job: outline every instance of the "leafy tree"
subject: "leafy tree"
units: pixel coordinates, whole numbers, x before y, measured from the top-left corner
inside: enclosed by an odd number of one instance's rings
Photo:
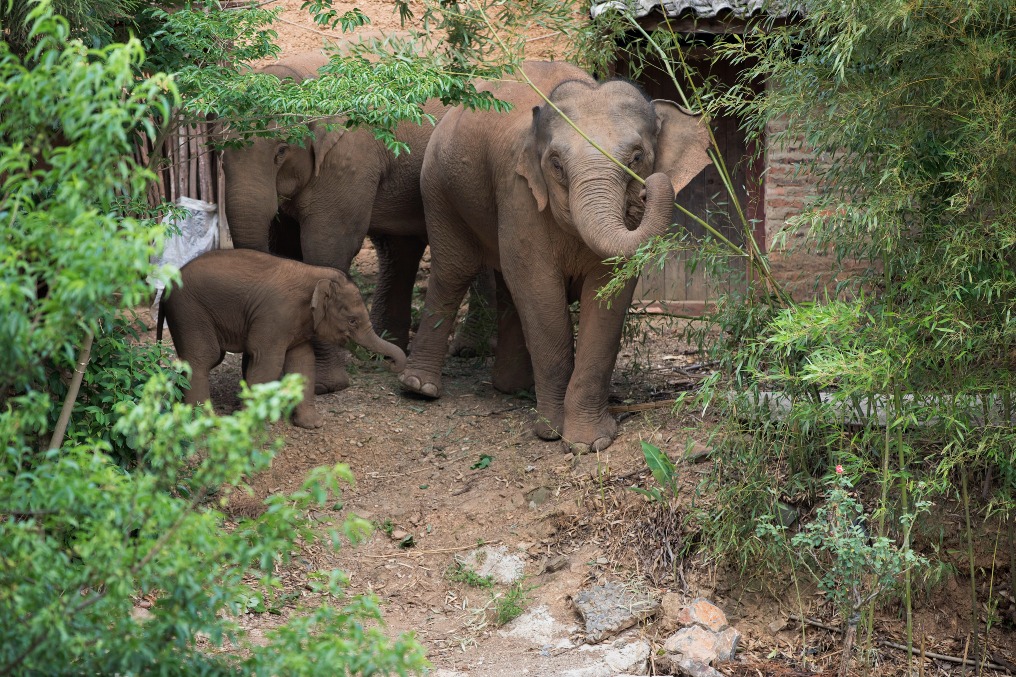
[[[265,468],[281,442],[272,440],[267,425],[291,412],[301,394],[297,378],[243,392],[244,408],[228,418],[174,402],[183,375],[158,349],[133,346],[123,311],[146,298],[151,256],[164,236],[161,224],[131,214],[153,174],[133,162],[131,150],[138,133],[153,138],[180,101],[174,79],[161,73],[139,78],[147,57],[138,39],[91,48],[73,38],[69,24],[43,1],[29,11],[22,56],[0,41],[0,334],[0,548],[0,673],[18,673],[329,674],[407,674],[425,668],[422,649],[412,636],[386,637],[375,598],[344,596],[341,573],[325,572],[312,582],[313,593],[286,624],[268,634],[268,646],[251,646],[233,619],[251,597],[269,598],[278,584],[274,569],[283,566],[297,542],[318,539],[323,529],[306,518],[306,507],[332,505],[342,483],[353,480],[344,466],[315,470],[298,493],[270,497],[265,515],[227,530],[216,506],[250,474]],[[85,394],[66,440],[54,412],[75,401],[82,380]],[[360,539],[368,525],[352,517],[326,535],[335,542]],[[144,594],[155,600],[148,619],[131,616],[135,600]],[[248,649],[246,657],[200,649],[199,641]],[[94,339],[97,361],[82,377]]]

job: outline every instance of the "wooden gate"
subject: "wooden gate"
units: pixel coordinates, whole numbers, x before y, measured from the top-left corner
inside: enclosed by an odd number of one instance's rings
[[[726,259],[726,274],[713,278],[710,284],[702,267],[691,265],[692,253],[688,251],[675,251],[668,256],[662,268],[654,267],[644,271],[635,292],[635,300],[645,303],[657,301],[692,312],[700,311],[705,304],[733,286],[743,287],[747,268],[745,258],[731,257]],[[745,212],[759,246],[765,248],[762,160],[753,160],[753,145],[746,138],[737,118],[724,116],[711,120],[711,127],[735,189],[736,196]],[[676,201],[738,245],[744,245],[743,229],[735,206],[716,167],[710,164],[677,195]],[[653,98],[681,101],[676,87],[663,68],[650,65],[634,80]],[[726,64],[714,62],[705,47],[686,49],[685,54],[692,66],[701,73],[713,79],[728,83],[733,83],[737,70]],[[704,228],[675,208],[674,217],[675,230],[684,227],[696,240],[705,234]],[[616,74],[621,77],[631,77],[631,63],[622,60],[616,64]]]

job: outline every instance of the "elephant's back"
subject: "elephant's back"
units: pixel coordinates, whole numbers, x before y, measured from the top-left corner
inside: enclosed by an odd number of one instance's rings
[[[328,57],[319,51],[314,51],[288,56],[261,67],[259,71],[274,75],[280,79],[290,78],[298,82],[318,77],[318,69],[328,62]]]
[[[532,108],[545,102],[518,72],[513,79],[477,83],[477,91],[489,91],[497,98],[511,103],[513,107],[509,112],[485,111],[472,111],[460,106],[449,111],[436,127],[425,155],[423,171],[424,192],[428,191],[427,183],[437,184],[429,190],[457,191],[461,189],[476,190],[478,181],[491,190],[498,176],[506,172],[513,173],[517,158],[532,122]],[[590,75],[576,66],[563,62],[526,61],[522,67],[536,88],[547,95],[562,82],[571,80],[594,81]]]

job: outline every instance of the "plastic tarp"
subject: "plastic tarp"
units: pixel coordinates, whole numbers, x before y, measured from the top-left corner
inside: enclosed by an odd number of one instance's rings
[[[179,232],[168,237],[162,254],[154,258],[153,262],[160,265],[167,264],[179,268],[198,256],[219,247],[218,208],[216,204],[181,196],[175,203],[186,211],[185,216],[173,220]],[[151,309],[153,321],[157,321],[159,304],[165,287],[163,280],[153,279],[152,281],[156,289],[155,298]]]

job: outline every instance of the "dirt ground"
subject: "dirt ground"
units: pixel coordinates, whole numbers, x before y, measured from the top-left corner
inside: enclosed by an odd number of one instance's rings
[[[835,674],[840,642],[832,632],[791,620],[802,606],[811,617],[830,619],[814,589],[798,589],[789,581],[744,582],[700,553],[680,562],[671,577],[650,576],[644,565],[681,544],[682,534],[676,515],[654,510],[627,486],[651,486],[640,443],[647,439],[676,459],[688,448],[702,450],[712,427],[711,420],[671,413],[670,402],[708,372],[702,357],[682,339],[679,322],[660,316],[639,323],[642,342],[623,346],[612,385],[612,406],[621,423],[615,443],[603,453],[574,457],[559,443],[542,442],[531,433],[534,400],[497,393],[490,384],[488,359],[449,358],[445,366],[444,396],[435,402],[402,395],[395,376],[378,363],[354,362],[348,390],[316,398],[325,426],[312,432],[280,423],[275,430],[287,443],[269,471],[250,480],[257,497],[296,489],[313,466],[348,463],[357,483],[343,494],[341,508],[318,516],[336,523],[350,512],[371,520],[379,527],[365,545],[336,552],[322,545],[306,546],[281,575],[285,584],[277,613],[248,613],[239,620],[255,640],[292,615],[298,597],[313,602],[305,586],[310,571],[338,568],[349,574],[351,593],[373,592],[380,598],[390,632],[415,631],[435,668],[475,675],[557,675],[583,664],[581,648],[557,649],[536,646],[493,626],[493,596],[506,588],[476,588],[448,578],[457,557],[481,544],[502,545],[523,558],[528,610],[543,605],[558,620],[578,624],[570,598],[585,586],[611,578],[630,582],[657,595],[673,591],[690,600],[701,595],[721,607],[743,636],[738,662],[720,667],[728,675],[780,675]],[[918,624],[927,634],[927,651],[963,656],[970,609],[961,583],[951,583],[918,604]],[[299,8],[301,0],[265,3],[285,8],[278,29],[284,54],[312,50],[342,33],[319,30]],[[231,355],[213,374],[212,393],[218,412],[229,412],[238,405],[239,356]],[[335,3],[340,12],[358,5],[371,17],[374,30],[399,30],[399,20],[391,2]],[[710,470],[709,460],[679,463],[682,492],[688,501],[709,502],[697,489]],[[903,652],[880,648],[871,675],[905,674]],[[993,628],[988,640],[997,660],[1016,661],[1016,636]],[[366,289],[371,285],[377,268],[368,245],[354,264]],[[902,641],[901,620],[889,613],[876,624],[879,637]],[[632,631],[658,649],[667,634],[652,621]],[[920,674],[957,674],[953,663],[928,659]],[[551,56],[555,38],[536,35],[531,56]],[[412,547],[400,547],[410,535]]]
[[[445,369],[445,395],[434,402],[401,394],[395,376],[380,363],[353,361],[349,389],[317,398],[316,405],[326,420],[323,428],[311,431],[280,423],[273,431],[287,441],[268,472],[250,479],[256,498],[296,489],[312,467],[348,463],[357,482],[343,494],[340,509],[316,515],[326,523],[336,523],[350,512],[372,521],[378,528],[364,545],[334,551],[323,543],[304,547],[281,575],[285,584],[276,601],[279,614],[250,612],[239,619],[254,641],[291,616],[297,604],[315,601],[305,587],[312,570],[340,569],[350,575],[350,592],[377,594],[390,632],[413,631],[424,645],[434,667],[475,677],[506,675],[556,675],[588,665],[583,649],[542,647],[493,624],[494,595],[504,595],[508,587],[476,588],[448,576],[458,557],[482,544],[504,546],[524,562],[525,609],[545,607],[553,618],[573,626],[572,639],[579,646],[583,637],[570,599],[584,587],[610,579],[626,581],[657,596],[673,591],[687,600],[703,596],[722,608],[743,637],[738,661],[720,667],[728,675],[834,675],[841,643],[831,631],[802,626],[791,618],[803,606],[810,617],[833,622],[816,589],[805,586],[796,594],[792,581],[744,581],[698,552],[678,561],[673,576],[652,575],[651,562],[682,546],[683,533],[678,512],[655,509],[627,486],[653,486],[641,450],[642,439],[656,444],[673,459],[705,447],[713,421],[672,412],[670,402],[709,372],[699,353],[681,339],[681,321],[659,316],[639,321],[641,341],[623,346],[612,384],[611,404],[621,423],[617,440],[602,453],[573,457],[560,442],[546,443],[531,433],[533,399],[497,393],[489,382],[489,359],[448,358]],[[964,652],[969,609],[966,584],[954,581],[918,603],[917,619],[927,636],[927,650],[960,657]],[[232,355],[212,374],[212,396],[222,414],[238,407],[239,356]],[[712,464],[702,459],[678,463],[682,496],[708,506],[709,496],[698,491]],[[881,648],[872,675],[905,675],[903,653]],[[995,628],[988,639],[997,660],[1016,661],[1014,634]],[[658,648],[670,633],[658,622],[648,622],[627,633]],[[889,612],[877,622],[877,636],[902,642],[903,623]],[[368,290],[377,269],[369,243],[354,265]],[[950,663],[927,660],[924,675],[953,674]]]

